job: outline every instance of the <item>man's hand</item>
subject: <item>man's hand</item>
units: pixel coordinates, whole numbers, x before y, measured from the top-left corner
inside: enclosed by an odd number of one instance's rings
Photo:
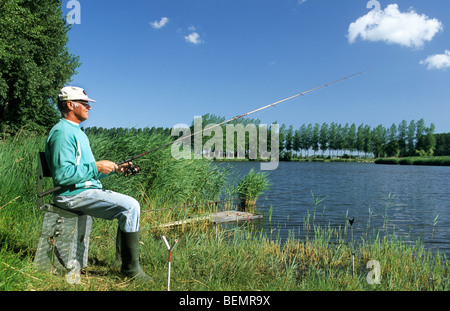
[[[119,167],[118,165],[111,161],[105,160],[101,160],[103,161],[97,161],[96,164],[98,173],[99,172],[107,175],[113,172],[114,171],[118,172]]]

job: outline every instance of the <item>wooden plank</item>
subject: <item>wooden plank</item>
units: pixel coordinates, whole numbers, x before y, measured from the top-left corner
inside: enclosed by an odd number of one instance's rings
[[[237,222],[253,220],[262,218],[264,216],[246,212],[238,211],[224,211],[222,212],[216,212],[211,215],[211,221],[217,224],[220,223],[233,222]]]
[[[171,222],[164,224],[160,225],[159,227],[167,228],[168,227],[179,226],[185,224],[191,223],[197,221],[210,219],[210,216],[202,216],[200,217],[188,218],[188,219]]]
[[[248,221],[258,219],[260,219],[264,216],[251,213],[231,210],[231,211],[214,212],[208,215],[204,216],[194,217],[183,220],[175,221],[160,225],[160,227],[166,228],[169,227],[177,226],[194,222],[204,220],[208,220],[216,224],[222,223],[233,222],[237,222]]]

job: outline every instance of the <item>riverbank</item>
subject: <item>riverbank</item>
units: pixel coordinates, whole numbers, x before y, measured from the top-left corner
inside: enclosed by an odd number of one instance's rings
[[[170,242],[178,238],[177,246],[172,255],[171,290],[180,291],[371,291],[446,291],[450,289],[449,262],[439,255],[434,256],[424,250],[420,243],[411,245],[393,236],[386,238],[376,237],[372,240],[361,240],[354,244],[346,242],[343,238],[344,231],[329,228],[311,227],[311,237],[303,241],[291,239],[283,243],[267,239],[261,235],[250,233],[242,226],[232,230],[224,230],[219,227],[214,230],[202,230],[206,226],[197,225],[164,233]],[[65,276],[37,270],[32,263],[34,249],[20,249],[7,242],[0,251],[0,291],[53,291],[57,290],[82,291],[167,291],[167,248],[159,236],[144,232],[141,238],[141,263],[147,273],[153,277],[154,283],[142,284],[122,279],[114,265],[114,228],[101,220],[102,224],[93,231],[89,256],[89,265],[85,273],[81,275],[79,284],[69,284]]]
[[[357,158],[329,157],[321,157],[302,157],[298,158],[280,159],[279,162],[341,162],[364,163],[374,163],[376,159],[372,158],[363,158],[355,157]],[[214,158],[214,162],[267,162],[268,160],[257,159],[255,160],[250,160],[246,158],[240,159],[218,159]]]
[[[450,156],[433,156],[431,157],[414,157],[396,158],[392,157],[388,158],[363,158],[355,157],[357,158],[331,157],[307,157],[284,159],[280,159],[280,161],[285,162],[337,162],[360,163],[373,163],[378,164],[401,165],[416,165],[439,166],[450,166]],[[245,159],[214,159],[215,162],[248,162],[248,159],[244,158]],[[261,162],[264,160],[254,160],[257,162]]]
[[[394,158],[381,158],[374,160],[375,164],[379,164],[400,165],[418,165],[441,166],[450,166],[450,156],[437,156],[433,157],[416,157]]]
[[[167,287],[168,251],[160,236],[165,235],[169,241],[179,241],[172,255],[171,290],[178,291],[306,291],[378,290],[382,291],[401,290],[407,291],[428,290],[450,290],[449,266],[446,257],[425,250],[420,240],[414,243],[404,241],[392,232],[381,237],[376,235],[350,243],[348,226],[340,228],[307,224],[295,228],[306,234],[305,238],[280,240],[250,229],[248,222],[231,229],[212,225],[207,221],[181,226],[175,229],[161,229],[159,224],[191,218],[224,207],[194,204],[211,200],[210,195],[217,191],[223,195],[233,194],[231,189],[220,192],[221,186],[229,184],[204,161],[174,161],[170,154],[155,155],[140,163],[144,168],[143,173],[132,178],[115,177],[105,180],[105,186],[132,195],[141,203],[141,241],[140,246],[141,262],[146,272],[154,278],[153,283],[143,285],[122,278],[114,265],[117,222],[95,219],[91,231],[88,269],[81,276],[79,284],[68,283],[66,275],[56,275],[36,269],[33,262],[42,228],[43,213],[36,209],[36,154],[44,145],[45,137],[22,136],[10,141],[1,141],[0,155],[3,161],[0,167],[1,180],[0,211],[0,291],[166,291]],[[135,154],[140,150],[148,150],[162,142],[154,137],[135,137],[129,142],[124,138],[107,140],[101,136],[91,136],[91,140],[101,158],[122,158],[127,154]],[[277,180],[294,181],[287,174],[293,170],[279,170],[283,177]],[[130,150],[116,150],[113,146],[131,146]],[[279,232],[285,224],[277,228],[274,219],[271,229]],[[365,175],[351,173],[351,179]],[[192,198],[177,204],[178,198]],[[355,165],[366,169],[373,165]],[[52,187],[50,181],[46,181],[46,188]],[[327,179],[320,178],[321,185]],[[329,175],[329,164],[325,171]],[[315,166],[314,175],[319,174]]]

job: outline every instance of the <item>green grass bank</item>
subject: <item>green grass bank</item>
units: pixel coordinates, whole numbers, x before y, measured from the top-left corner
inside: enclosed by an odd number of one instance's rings
[[[122,278],[114,265],[117,222],[95,219],[91,233],[88,272],[81,275],[80,284],[70,284],[64,275],[55,275],[35,269],[33,261],[41,230],[43,213],[36,209],[36,176],[37,152],[43,150],[46,136],[23,133],[0,143],[0,291],[127,291],[140,290],[167,291],[167,249],[161,238],[163,234],[171,241],[179,240],[172,256],[171,289],[181,291],[295,291],[303,290],[324,291],[354,290],[405,291],[429,290],[445,291],[450,289],[448,260],[443,256],[426,251],[420,241],[407,243],[393,233],[377,235],[356,241],[354,245],[348,242],[349,225],[343,224],[342,228],[321,227],[309,224],[303,229],[309,232],[304,240],[291,239],[284,243],[267,237],[262,232],[249,232],[246,223],[231,229],[212,225],[206,221],[182,226],[172,230],[162,229],[158,225],[227,207],[197,203],[237,197],[236,189],[226,182],[227,171],[216,170],[207,160],[174,160],[167,149],[138,161],[143,170],[141,175],[130,178],[118,176],[105,180],[104,187],[137,197],[141,205],[141,262],[146,272],[154,278],[154,283],[142,285]],[[119,160],[163,144],[168,140],[166,136],[129,133],[115,138],[106,134],[89,136],[96,159]],[[367,268],[367,264],[374,260],[380,264],[380,284],[369,282],[368,277],[373,268]],[[184,208],[171,208],[181,205],[190,205]],[[51,187],[51,181],[47,181],[46,189]]]
[[[184,232],[174,231],[165,233],[171,242],[177,237],[179,241],[172,255],[171,289],[178,291],[378,291],[446,291],[450,289],[448,262],[441,256],[432,255],[424,250],[420,244],[408,245],[401,240],[392,236],[388,238],[376,238],[371,241],[361,241],[354,249],[355,256],[352,262],[352,246],[347,243],[329,243],[331,239],[340,232],[326,228],[315,227],[312,238],[303,241],[291,240],[283,244],[239,229],[230,231],[222,230],[205,230],[197,228],[186,228]],[[92,237],[87,274],[81,275],[80,284],[69,284],[64,276],[36,270],[32,263],[34,249],[3,241],[3,245],[0,251],[0,290],[25,291],[29,290],[44,291],[64,290],[77,291],[121,291],[138,290],[161,291],[167,290],[167,249],[160,237],[150,233],[144,234],[141,239],[141,259],[144,270],[154,278],[154,283],[144,285],[122,279],[113,264],[114,260],[113,244],[114,226],[104,223]],[[367,268],[368,263],[375,260],[379,265],[379,285],[373,277],[373,267]]]
[[[375,164],[379,164],[400,165],[416,165],[439,166],[450,166],[450,156],[434,156],[430,157],[416,157],[394,158],[380,158],[375,160]]]

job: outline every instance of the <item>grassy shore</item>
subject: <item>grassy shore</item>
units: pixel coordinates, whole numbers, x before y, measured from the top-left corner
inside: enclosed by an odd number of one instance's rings
[[[299,290],[312,291],[356,290],[397,291],[437,290],[445,291],[450,289],[448,261],[438,255],[434,256],[424,250],[420,243],[410,246],[394,236],[387,238],[376,238],[371,241],[361,241],[354,249],[354,269],[352,261],[352,246],[347,243],[329,243],[340,233],[336,230],[316,227],[313,236],[305,241],[291,240],[283,244],[248,232],[242,228],[230,231],[222,230],[206,230],[205,225],[197,224],[196,227],[186,228],[182,231],[165,232],[170,242],[177,237],[179,242],[172,255],[171,289],[181,291],[295,291]],[[82,274],[80,284],[69,284],[64,276],[51,274],[37,270],[32,264],[34,248],[4,240],[0,255],[0,290],[31,290],[46,291],[53,290],[98,291],[144,290],[159,291],[167,290],[167,249],[160,237],[145,230],[141,240],[141,260],[146,272],[154,278],[154,283],[144,285],[122,279],[114,266],[113,239],[115,228],[109,223],[104,223],[95,229],[92,236],[87,274]],[[367,280],[373,268],[367,268],[367,264],[375,259],[380,265],[379,284]]]
[[[432,157],[416,157],[394,158],[380,158],[375,160],[375,164],[380,164],[403,165],[418,165],[441,166],[450,166],[450,156],[436,156]]]
[[[241,291],[354,290],[406,291],[427,290],[450,290],[449,263],[443,256],[425,251],[420,241],[414,244],[403,242],[395,233],[358,240],[354,245],[348,242],[348,227],[333,228],[308,225],[310,234],[303,240],[293,239],[286,242],[270,239],[259,232],[249,232],[246,224],[230,229],[212,225],[206,221],[179,227],[171,230],[161,229],[159,225],[170,221],[183,219],[219,208],[230,208],[226,206],[197,204],[219,198],[235,197],[235,189],[229,188],[225,181],[226,172],[213,170],[209,161],[174,161],[169,154],[154,154],[139,164],[145,169],[142,175],[129,179],[117,176],[105,181],[105,186],[131,195],[137,198],[141,204],[141,262],[146,272],[154,278],[154,283],[144,285],[122,278],[114,265],[117,222],[95,219],[91,233],[88,274],[82,274],[80,284],[69,284],[64,275],[55,275],[35,269],[33,261],[41,230],[43,213],[36,209],[36,153],[43,148],[45,136],[22,135],[6,141],[0,141],[0,258],[0,291],[25,291],[29,290],[46,291],[60,290],[81,291],[122,291],[143,290],[162,291],[167,290],[168,251],[160,236],[165,235],[169,241],[179,240],[172,256],[171,290],[184,291]],[[162,144],[165,138],[156,136],[150,139],[136,135],[132,137],[112,138],[91,136],[91,141],[97,157],[118,160]],[[380,284],[372,284],[367,278],[373,268],[366,268],[370,260],[376,260],[380,267]],[[186,208],[170,208],[189,204]],[[47,181],[47,188],[51,188],[51,182]],[[354,266],[351,260],[354,252]]]

